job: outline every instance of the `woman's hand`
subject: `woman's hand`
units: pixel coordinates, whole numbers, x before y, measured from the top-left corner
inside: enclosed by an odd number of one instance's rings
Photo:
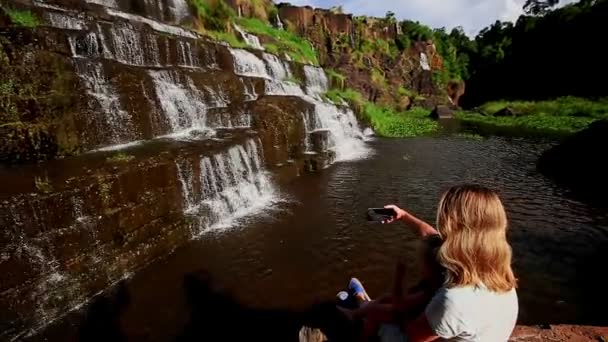
[[[387,205],[383,208],[388,209],[392,209],[396,212],[396,216],[390,219],[386,220],[381,223],[385,224],[389,224],[393,222],[398,220],[402,220],[407,214],[408,213],[404,210],[395,205]]]

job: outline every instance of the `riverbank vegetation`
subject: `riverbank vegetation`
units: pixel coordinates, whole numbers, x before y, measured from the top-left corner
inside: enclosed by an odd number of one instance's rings
[[[477,108],[473,111],[457,113],[457,118],[466,123],[500,127],[521,128],[527,130],[544,131],[548,133],[567,134],[576,132],[586,127],[595,120],[608,118],[608,99],[593,101],[588,99],[573,97],[562,97],[553,100],[541,101],[497,101],[489,102]]]
[[[332,89],[325,96],[334,103],[340,104],[344,101],[348,103],[358,111],[361,119],[368,122],[373,128],[377,135],[385,137],[412,137],[432,134],[438,130],[438,123],[429,117],[430,111],[426,109],[418,107],[414,107],[406,111],[398,111],[393,107],[365,101],[363,95],[355,90],[351,89],[340,90],[336,89]]]

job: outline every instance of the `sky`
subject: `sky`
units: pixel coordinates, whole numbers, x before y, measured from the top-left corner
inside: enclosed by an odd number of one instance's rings
[[[505,21],[515,21],[523,13],[522,8],[526,0],[282,0],[295,5],[309,5],[313,7],[328,8],[335,6],[342,5],[345,13],[352,13],[358,15],[364,15],[384,17],[387,11],[394,11],[399,20],[407,19],[421,22],[434,28],[445,27],[449,29],[461,25],[469,36],[474,37],[480,30],[498,20]],[[575,0],[561,0],[560,5],[577,1]]]

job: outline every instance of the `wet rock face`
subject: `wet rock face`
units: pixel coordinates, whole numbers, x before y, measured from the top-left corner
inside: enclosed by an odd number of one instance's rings
[[[0,125],[2,132],[0,136],[0,162],[19,162],[49,159],[61,155],[73,153],[79,150],[79,139],[73,132],[75,128],[75,116],[84,106],[78,95],[80,89],[70,61],[64,54],[67,48],[66,42],[54,32],[42,29],[39,35],[24,29],[9,29],[0,36],[0,72],[3,76],[0,82]]]

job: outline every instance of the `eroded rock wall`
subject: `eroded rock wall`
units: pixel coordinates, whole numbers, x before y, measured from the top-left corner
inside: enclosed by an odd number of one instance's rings
[[[415,42],[409,49],[392,56],[378,49],[361,52],[361,48],[364,43],[373,43],[379,40],[393,41],[402,33],[399,24],[376,18],[354,17],[350,14],[336,13],[328,10],[294,6],[283,3],[278,5],[280,17],[290,28],[310,40],[318,53],[321,65],[335,70],[347,76],[347,86],[360,90],[370,101],[397,104],[402,102],[404,95],[398,93],[399,86],[431,99],[432,104],[448,102],[446,90],[438,88],[433,80],[433,72],[443,69],[442,59],[432,42]],[[414,96],[408,102],[413,102]]]

